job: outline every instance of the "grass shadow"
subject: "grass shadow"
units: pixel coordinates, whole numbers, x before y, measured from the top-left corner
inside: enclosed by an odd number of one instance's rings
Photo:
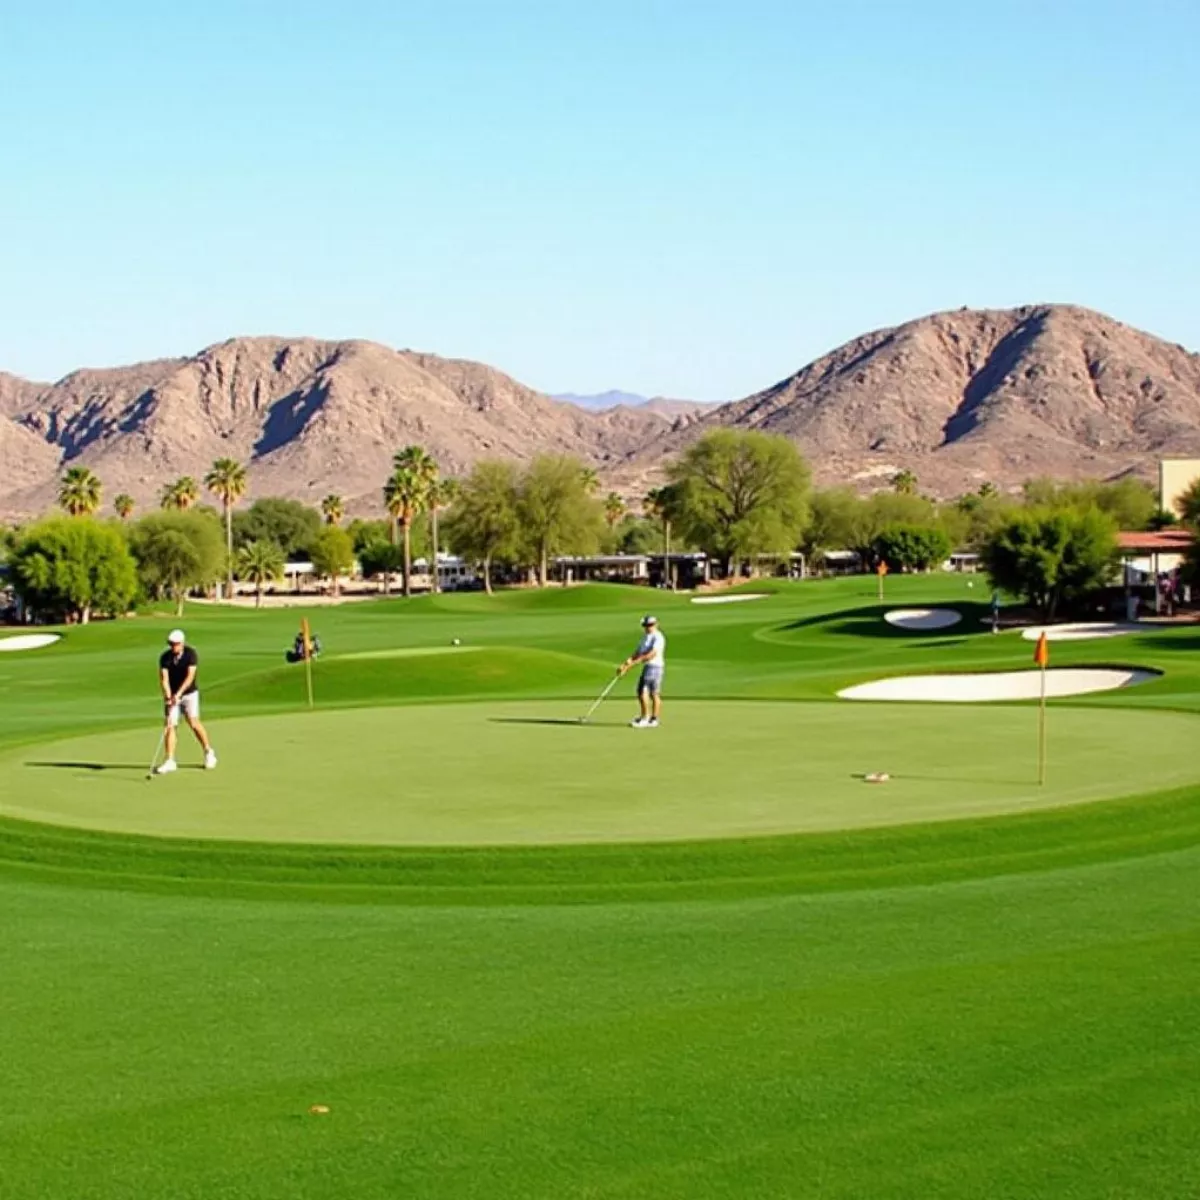
[[[89,761],[28,761],[23,764],[27,768],[77,770],[100,772],[109,771],[146,773],[147,764],[116,763]],[[203,764],[179,764],[179,770],[204,770]]]
[[[888,623],[884,618],[886,613],[905,606],[885,603],[805,618],[775,626],[773,631],[777,633],[793,633],[812,628],[835,634],[922,643],[945,639],[947,635],[947,628],[923,630],[905,629]],[[962,636],[980,632],[984,623],[990,630],[990,608],[982,603],[956,600],[944,603],[924,605],[919,607],[945,608],[958,612],[962,619],[956,626],[956,638],[965,640]]]

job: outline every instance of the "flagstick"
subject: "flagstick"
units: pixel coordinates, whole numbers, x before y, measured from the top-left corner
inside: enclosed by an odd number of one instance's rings
[[[304,657],[306,672],[306,679],[308,706],[310,710],[314,708],[312,669],[312,642],[310,629],[307,618],[302,618],[302,634],[304,650]]]
[[[1047,671],[1046,666],[1044,662],[1041,666],[1041,680],[1039,714],[1038,769],[1038,780],[1039,786],[1045,786],[1046,770],[1046,681]]]

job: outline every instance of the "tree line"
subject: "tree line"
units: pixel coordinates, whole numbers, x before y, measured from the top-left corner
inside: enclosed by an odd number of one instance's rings
[[[723,429],[708,432],[666,467],[666,481],[631,510],[617,492],[601,495],[596,471],[568,455],[542,455],[525,464],[485,458],[462,478],[446,478],[425,448],[412,445],[398,451],[380,491],[382,518],[346,520],[346,504],[334,493],[314,508],[294,500],[266,496],[238,509],[247,492],[246,467],[231,458],[218,459],[199,482],[189,475],[163,486],[158,509],[136,519],[134,500],[124,493],[112,500],[116,521],[101,519],[102,483],[88,468],[72,467],[62,477],[58,503],[68,516],[44,520],[5,535],[13,585],[33,610],[50,617],[85,620],[92,612],[122,612],[139,599],[171,599],[179,606],[188,593],[241,579],[261,592],[282,577],[287,559],[307,556],[318,574],[336,582],[358,562],[367,576],[401,574],[403,594],[411,595],[414,554],[432,562],[444,547],[477,566],[489,593],[497,570],[528,573],[544,587],[555,556],[702,550],[726,577],[798,550],[815,566],[831,551],[852,551],[864,569],[931,570],[957,549],[978,551],[994,585],[1026,598],[1048,616],[1104,584],[1116,563],[1115,531],[1200,523],[1200,482],[1184,497],[1178,514],[1160,513],[1152,489],[1137,480],[1067,485],[1046,479],[1029,481],[1018,495],[1003,495],[990,483],[949,503],[923,496],[913,471],[897,472],[889,489],[865,497],[848,487],[813,489],[808,465],[793,444],[783,437]],[[218,506],[201,503],[206,490]]]

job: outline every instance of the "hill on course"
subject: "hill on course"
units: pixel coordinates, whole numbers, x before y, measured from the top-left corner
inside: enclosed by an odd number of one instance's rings
[[[599,471],[606,485],[636,497],[662,476],[663,464],[709,428],[729,427],[785,434],[810,457],[817,482],[879,486],[902,467],[916,471],[923,489],[948,497],[990,481],[1009,488],[1042,473],[1067,479],[1149,473],[1162,455],[1200,455],[1200,357],[1089,310],[1061,305],[940,313],[859,337],[759,393],[713,409],[667,401],[593,411],[540,394],[490,366],[357,341],[269,338],[236,338],[189,357],[74,373],[49,386],[0,374],[0,516],[30,515],[53,504],[58,474],[67,465],[84,464],[101,475],[107,502],[121,490],[150,505],[164,483],[186,474],[200,477],[216,457],[231,456],[249,464],[251,494],[281,494],[312,501],[333,490],[347,499],[352,511],[374,511],[394,451],[410,442],[423,444],[452,476],[488,455],[525,460],[540,452],[574,453]]]

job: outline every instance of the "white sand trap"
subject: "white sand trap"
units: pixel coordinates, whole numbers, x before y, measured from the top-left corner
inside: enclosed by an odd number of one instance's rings
[[[889,624],[905,630],[916,631],[928,631],[948,628],[961,622],[962,618],[958,611],[946,609],[899,609],[887,612],[884,618]]]
[[[691,602],[697,604],[723,604],[755,600],[768,598],[770,594],[766,593],[740,593],[738,594],[711,596],[697,596],[691,598]]]
[[[60,640],[60,634],[27,634],[0,638],[0,652],[19,651],[31,650],[46,647]]]
[[[853,700],[970,703],[1032,699],[1040,697],[1040,671],[1034,670],[966,674],[904,676],[878,680],[844,689],[838,693],[839,697]],[[1046,693],[1048,697],[1063,697],[1118,689],[1148,682],[1160,677],[1161,672],[1131,668],[1064,668],[1047,670]]]
[[[1029,641],[1036,641],[1044,631],[1048,641],[1067,641],[1114,637],[1141,631],[1154,626],[1138,623],[1074,623],[1029,628],[1022,631],[1022,637]]]

